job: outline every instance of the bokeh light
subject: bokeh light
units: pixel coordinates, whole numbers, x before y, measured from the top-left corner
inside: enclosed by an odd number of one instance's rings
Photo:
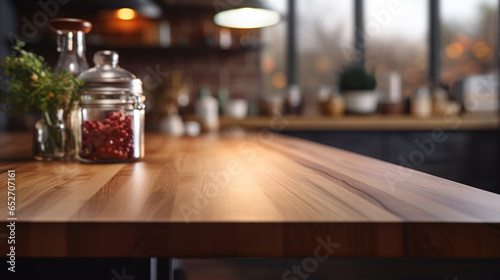
[[[272,80],[273,86],[276,88],[281,89],[286,87],[287,81],[286,75],[282,72],[278,72],[273,75]]]
[[[119,19],[124,20],[130,20],[135,18],[136,17],[136,13],[134,10],[127,8],[123,8],[118,10],[117,9],[116,15]]]
[[[473,53],[477,58],[481,58],[485,57],[491,52],[491,48],[484,42],[478,42],[474,44],[472,48]]]
[[[448,57],[454,59],[460,57],[463,53],[463,47],[460,43],[456,42],[449,44],[446,48],[445,52]]]
[[[266,74],[269,74],[276,70],[276,63],[274,59],[270,56],[267,55],[263,57],[261,63],[262,72]]]

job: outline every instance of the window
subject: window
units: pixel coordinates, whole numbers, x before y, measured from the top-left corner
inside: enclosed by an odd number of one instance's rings
[[[298,83],[303,88],[312,88],[321,85],[332,85],[337,82],[339,72],[345,64],[349,62],[352,57],[354,46],[354,1],[338,0],[297,0],[297,34],[298,52],[297,56],[298,64]]]
[[[261,56],[262,82],[263,95],[279,93],[287,86],[286,69],[286,57],[287,45],[286,47],[287,32],[286,19],[283,19],[280,23],[274,26],[263,28],[261,31],[263,46],[263,50]],[[269,6],[278,11],[283,15],[286,15],[287,11],[286,6],[287,0],[275,0],[266,2]]]
[[[407,97],[418,88],[427,84],[428,54],[428,1],[421,1],[403,0],[399,1],[389,0],[372,0],[365,1],[364,20],[366,55],[366,68],[370,71],[374,71],[378,78],[389,72],[396,72],[401,75],[403,96]],[[379,86],[383,86],[384,79],[378,79]]]
[[[363,12],[365,51],[365,67],[376,74],[383,92],[385,73],[396,72],[401,76],[403,97],[408,97],[419,88],[428,85],[430,48],[429,36],[430,14],[429,0],[363,0]],[[296,31],[297,37],[297,79],[301,88],[310,89],[320,85],[332,85],[337,83],[338,75],[343,66],[350,63],[354,59],[355,15],[355,0],[295,0],[297,15]],[[498,35],[498,0],[440,0],[441,41],[440,60],[440,80],[443,87],[469,76],[497,73],[498,69],[496,55]],[[287,22],[286,18],[279,25],[269,28],[265,28],[261,31],[265,48],[262,55],[263,85],[264,93],[281,93],[287,85],[286,70],[287,66],[286,55],[287,50],[286,27]],[[271,1],[266,2],[285,14],[288,0]]]
[[[442,84],[449,85],[467,76],[472,76],[496,72],[497,66],[495,51],[497,49],[498,27],[498,0],[461,0],[458,5],[456,0],[441,0],[440,12],[441,20],[441,72],[440,79]]]

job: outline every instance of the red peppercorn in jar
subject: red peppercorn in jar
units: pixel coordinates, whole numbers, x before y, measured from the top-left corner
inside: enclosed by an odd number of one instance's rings
[[[94,56],[95,67],[81,73],[79,77],[86,81],[81,93],[81,100],[78,115],[77,125],[74,129],[76,135],[77,159],[83,162],[116,162],[133,161],[141,159],[144,155],[144,99],[142,87],[142,82],[131,73],[118,66],[118,53],[111,51],[99,51]]]

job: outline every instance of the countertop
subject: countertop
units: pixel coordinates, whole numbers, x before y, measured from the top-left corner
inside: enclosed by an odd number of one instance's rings
[[[496,130],[500,129],[500,117],[498,113],[493,112],[487,113],[471,113],[462,115],[434,116],[427,118],[419,118],[409,115],[347,115],[339,117],[319,116],[295,116],[291,115],[279,116],[251,116],[245,119],[240,120],[227,117],[221,117],[221,123],[222,127],[238,126],[249,129],[270,129],[274,131],[309,130],[344,130],[351,131],[355,130],[360,131],[386,130],[391,131],[417,131],[438,129],[455,131],[470,130]]]
[[[7,170],[16,170],[16,247],[18,256],[46,257],[301,257],[313,255],[318,247],[330,243],[330,257],[383,257],[500,258],[500,196],[464,185],[349,152],[306,141],[262,131],[254,134],[209,135],[193,138],[173,138],[158,134],[146,134],[146,156],[141,162],[113,164],[83,164],[75,162],[38,162],[31,159],[31,135],[22,133],[0,134],[0,194],[5,204],[0,212],[4,230],[7,222]],[[1,253],[6,253],[6,247],[2,242]]]

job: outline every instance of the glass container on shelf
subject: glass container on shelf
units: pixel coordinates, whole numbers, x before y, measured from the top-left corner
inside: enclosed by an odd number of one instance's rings
[[[212,97],[210,89],[206,86],[200,89],[199,98],[195,103],[195,112],[197,117],[201,124],[202,130],[209,132],[218,131],[220,126],[218,110],[219,106],[216,98]]]
[[[85,81],[85,85],[81,92],[81,100],[78,115],[78,129],[76,129],[76,137],[77,159],[83,162],[119,162],[140,160],[144,155],[144,126],[145,110],[142,81],[128,71],[118,66],[118,53],[106,50],[97,52],[94,56],[95,67],[81,73],[79,77]]]
[[[85,41],[85,35],[92,29],[92,24],[88,21],[79,19],[67,18],[58,18],[50,20],[50,27],[58,34],[57,39],[58,51],[60,54],[56,65],[53,70],[56,72],[61,72],[62,70],[66,70],[74,76],[78,76],[82,72],[89,68],[85,55],[86,48]]]

